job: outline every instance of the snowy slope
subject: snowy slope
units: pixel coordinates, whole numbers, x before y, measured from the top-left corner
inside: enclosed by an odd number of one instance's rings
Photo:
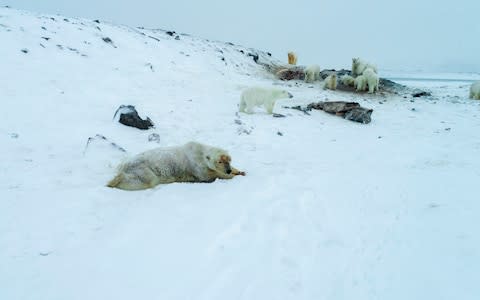
[[[480,178],[480,103],[468,99],[468,83],[455,83],[444,88],[428,85],[434,96],[425,99],[360,95],[325,91],[318,85],[275,81],[246,54],[253,51],[270,60],[266,53],[226,43],[209,41],[185,35],[168,35],[165,31],[130,28],[88,20],[39,15],[0,7],[0,104],[0,153],[4,158],[0,164],[0,299],[398,299],[479,299],[478,273],[480,269],[479,205],[476,186]],[[247,176],[206,184],[171,184],[144,191],[128,192],[104,187],[124,155],[106,143],[94,142],[84,152],[87,139],[100,133],[127,150],[129,156],[157,146],[172,146],[195,140],[230,150],[235,168],[247,171]],[[275,119],[261,111],[253,115],[236,114],[241,89],[249,85],[284,86],[295,98],[278,102],[274,110],[288,117]],[[355,101],[374,109],[371,123],[365,126],[314,110],[310,116],[281,106],[303,104],[326,99]],[[112,122],[113,114],[120,104],[134,104],[142,116],[148,116],[157,124],[154,130],[142,131]],[[147,142],[150,133],[159,133],[160,143]]]

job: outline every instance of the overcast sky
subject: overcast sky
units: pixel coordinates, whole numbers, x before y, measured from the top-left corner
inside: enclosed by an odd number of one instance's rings
[[[210,0],[167,0],[0,0],[0,4],[31,11],[102,20],[135,26],[173,30],[216,40],[228,41],[272,52],[275,57],[286,60],[287,52],[292,50],[298,53],[298,64],[318,63],[322,68],[335,68],[350,67],[352,57],[358,56],[375,63],[382,69],[404,70],[480,72],[480,0],[403,0],[399,1],[377,0],[269,0],[265,1],[255,0],[228,1]]]

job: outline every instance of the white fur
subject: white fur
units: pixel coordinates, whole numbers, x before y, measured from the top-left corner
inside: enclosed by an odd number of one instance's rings
[[[268,114],[272,114],[275,103],[277,99],[286,98],[290,98],[294,97],[291,94],[284,90],[273,88],[252,87],[243,91],[241,95],[241,99],[239,107],[239,112],[253,113],[254,107],[263,105]]]
[[[480,100],[480,81],[477,81],[472,84],[470,88],[470,98],[473,99]]]
[[[320,75],[320,67],[317,65],[309,65],[305,70],[305,82],[310,83],[314,82],[314,81],[319,79]]]
[[[379,82],[379,78],[377,74],[375,73],[373,69],[369,68],[368,68],[363,72],[363,76],[365,77],[368,87],[368,93],[373,93],[376,91],[378,91]]]
[[[342,84],[346,86],[354,86],[354,84],[355,78],[349,75],[346,74],[341,77]]]
[[[326,77],[324,81],[324,89],[328,89],[335,90],[337,86],[337,77],[335,73],[333,73]]]
[[[352,66],[351,73],[352,71],[352,76],[356,77],[357,76],[362,75],[365,70],[365,69],[370,68],[376,73],[377,73],[377,67],[374,65],[362,60],[359,58],[352,58]]]
[[[218,178],[232,179],[233,175],[219,172],[215,166],[215,162],[222,155],[228,155],[228,153],[224,150],[195,142],[190,142],[182,146],[172,147],[157,148],[138,154],[120,165],[118,172],[115,178],[110,181],[108,186],[128,190],[136,190],[150,188],[160,184],[176,182],[211,182]]]
[[[358,91],[365,91],[367,87],[367,81],[365,76],[363,75],[359,75],[361,76],[357,76],[354,81],[354,86],[357,92]]]

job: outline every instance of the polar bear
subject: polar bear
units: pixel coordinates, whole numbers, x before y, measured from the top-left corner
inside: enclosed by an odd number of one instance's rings
[[[365,76],[363,75],[359,75],[361,76],[357,76],[354,81],[354,86],[356,90],[357,91],[365,91],[367,88],[367,81]]]
[[[377,67],[374,65],[364,61],[359,58],[352,58],[352,70],[351,68],[352,76],[355,77],[361,75],[362,75],[365,69],[370,68],[376,73],[377,73]]]
[[[346,86],[354,86],[354,84],[355,78],[347,74],[346,74],[342,76],[341,79],[342,84]]]
[[[243,91],[241,95],[241,99],[239,107],[239,112],[244,112],[249,114],[253,113],[254,106],[264,106],[268,114],[272,114],[275,103],[277,99],[286,98],[293,98],[292,94],[284,90],[273,88],[252,87]]]
[[[106,186],[127,190],[138,190],[151,188],[159,184],[164,184],[176,182],[214,182],[217,178],[224,179],[230,179],[237,175],[245,175],[245,173],[237,170],[230,165],[231,158],[225,150],[206,145],[196,142],[190,142],[182,146],[172,147],[157,148],[138,154],[120,165],[118,173]]]
[[[477,81],[472,84],[470,88],[470,98],[473,99],[480,100],[480,81]]]
[[[297,63],[297,55],[293,52],[288,52],[288,64],[292,65],[296,65]]]
[[[368,68],[363,72],[363,76],[365,77],[368,87],[368,93],[373,93],[376,91],[378,91],[379,82],[379,78],[377,74],[375,73],[373,69],[369,68]]]
[[[336,90],[337,84],[337,77],[336,73],[333,73],[326,77],[324,81],[324,85],[323,88],[326,89]]]
[[[309,65],[305,70],[305,82],[307,83],[311,83],[320,78],[320,67],[317,65]]]

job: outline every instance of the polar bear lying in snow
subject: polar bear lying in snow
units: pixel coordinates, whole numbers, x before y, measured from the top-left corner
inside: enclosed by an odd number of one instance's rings
[[[309,65],[305,70],[305,82],[307,83],[311,83],[320,78],[320,67],[317,65]]]
[[[472,84],[470,88],[470,98],[473,99],[480,100],[480,81],[477,81]]]
[[[352,76],[354,76],[355,77],[363,74],[363,73],[367,68],[371,68],[376,74],[377,72],[377,67],[374,65],[364,61],[359,58],[352,58],[352,70],[351,68]]]
[[[273,88],[252,87],[243,91],[241,95],[241,99],[239,107],[239,112],[245,112],[251,114],[255,106],[264,106],[268,114],[272,114],[275,103],[277,99],[286,98],[293,98],[292,94],[284,90]]]
[[[161,148],[156,148],[139,154],[120,165],[118,173],[106,186],[127,190],[138,190],[151,188],[159,184],[163,184],[177,182],[214,182],[217,178],[224,179],[230,179],[237,175],[245,175],[245,173],[237,170],[230,165],[231,158],[225,150],[194,142],[190,142],[182,146]]]

